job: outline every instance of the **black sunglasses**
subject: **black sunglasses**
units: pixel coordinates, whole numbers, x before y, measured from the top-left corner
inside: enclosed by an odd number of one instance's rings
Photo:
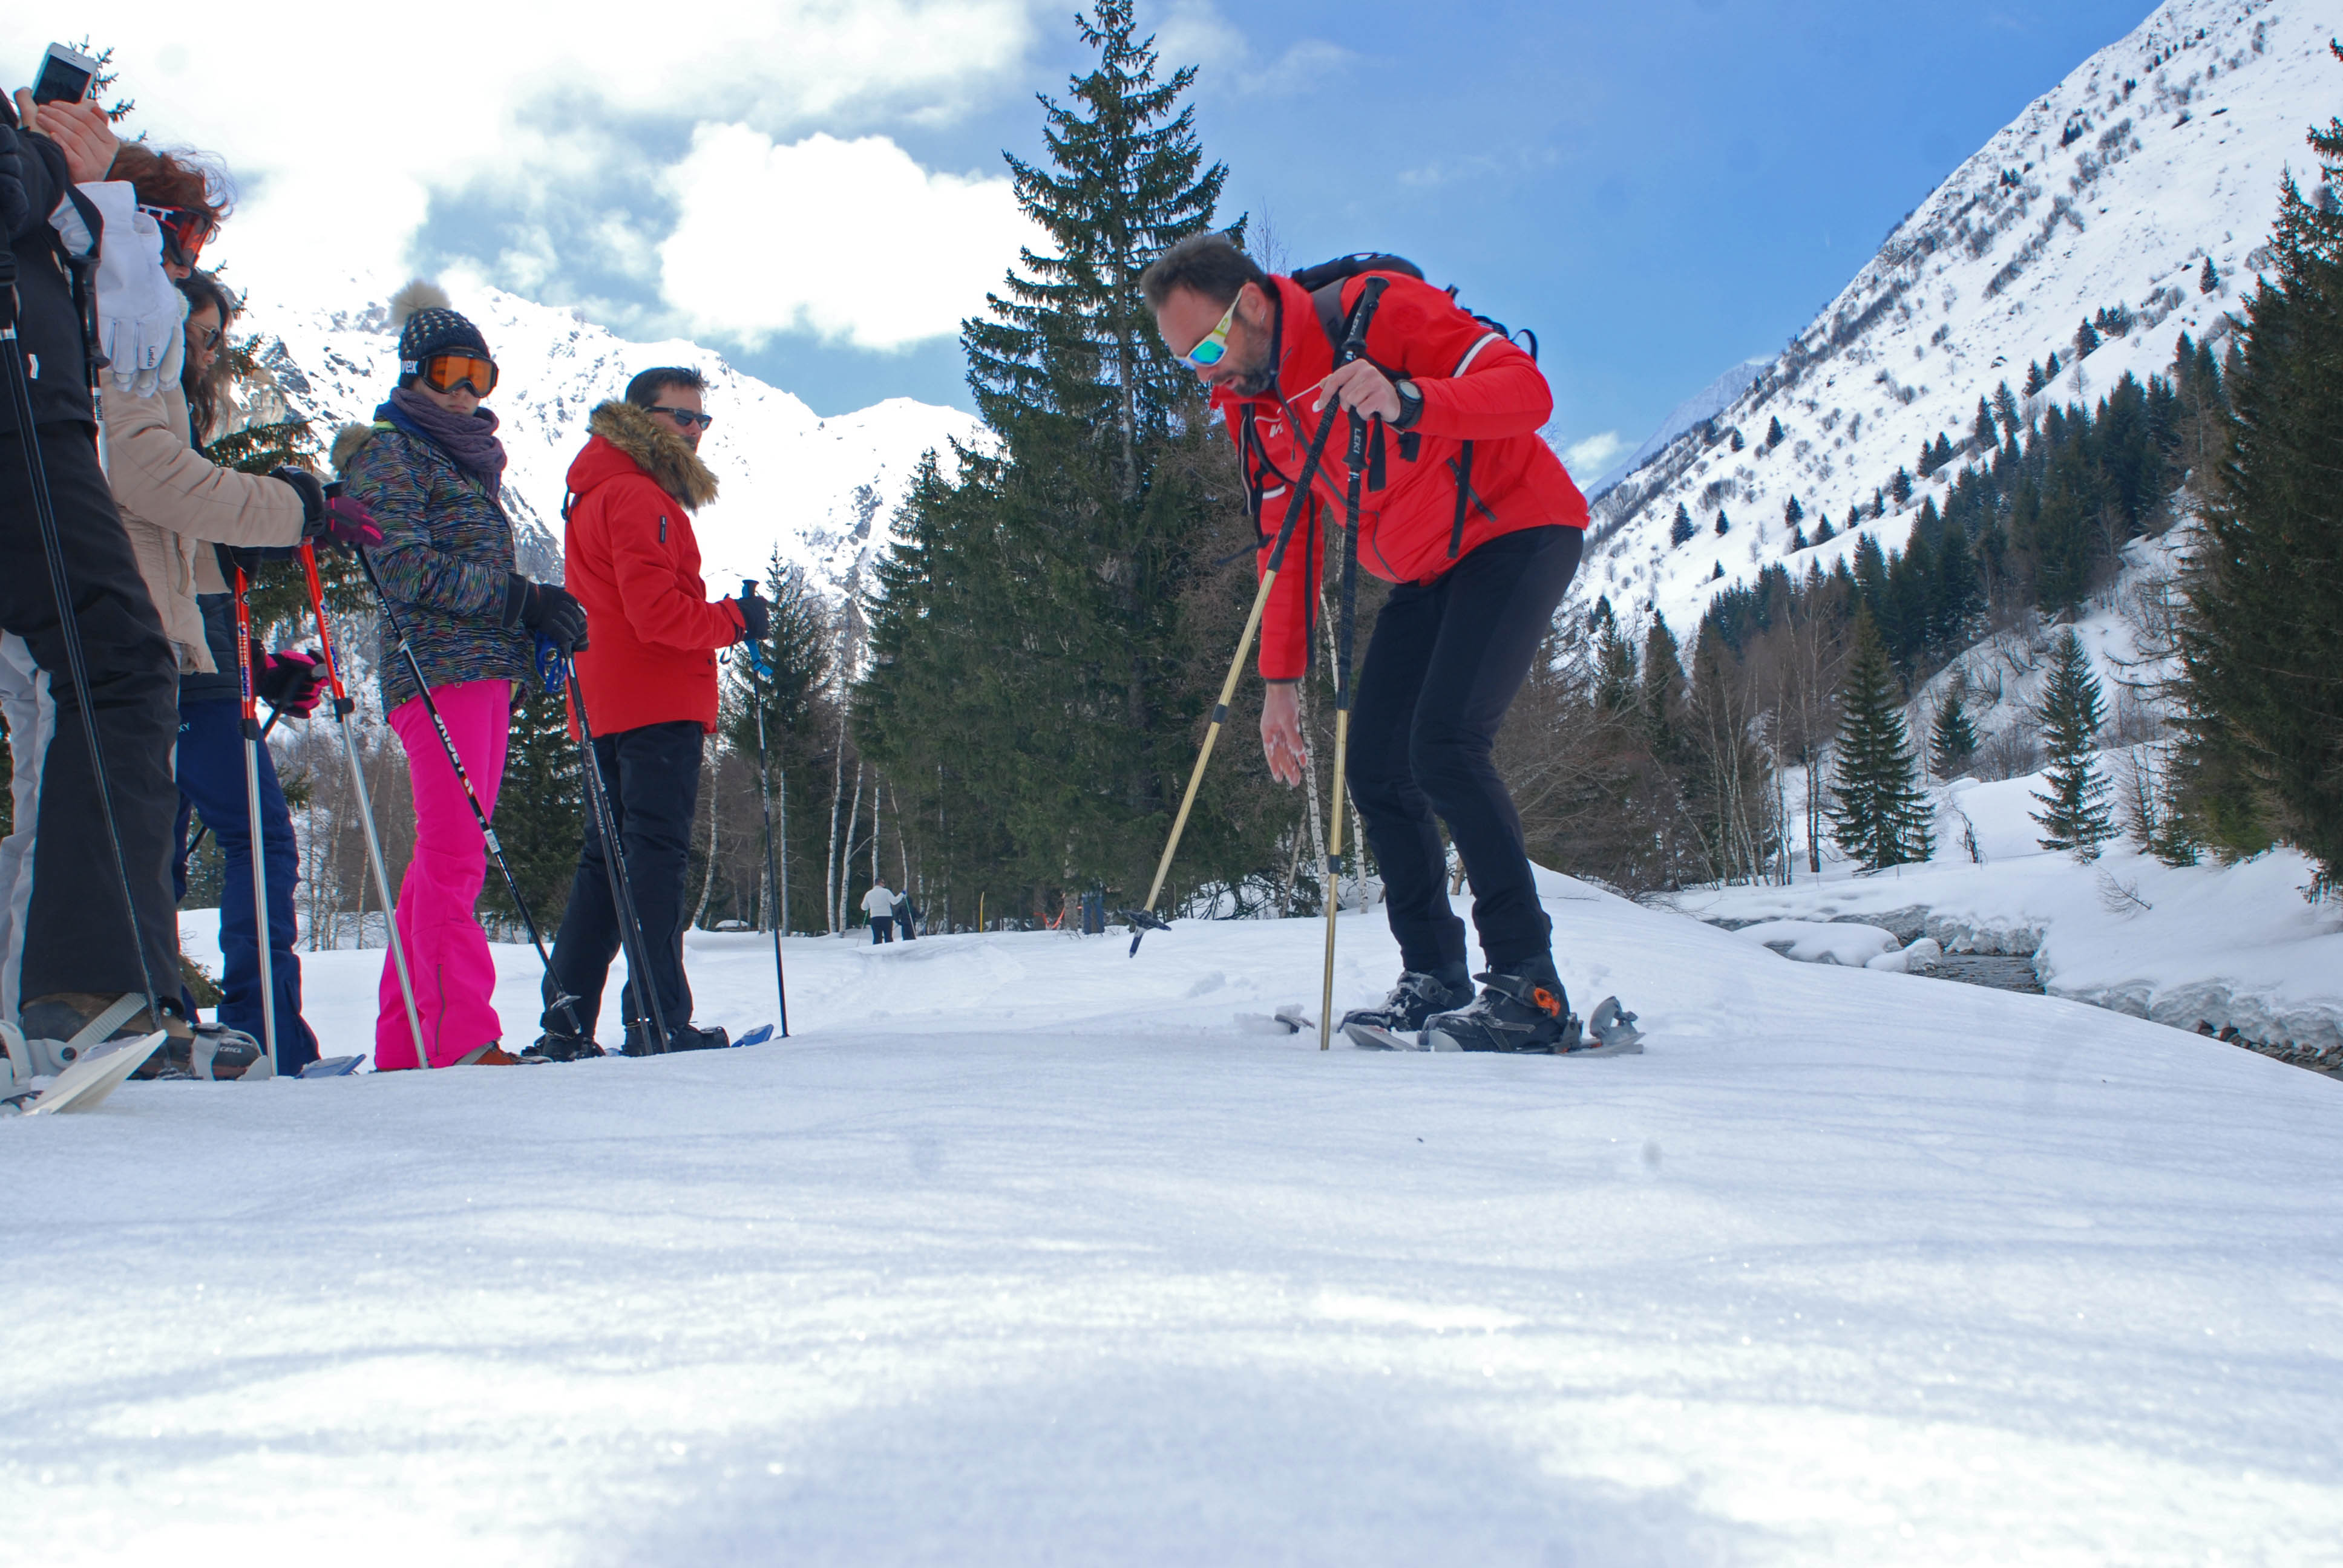
[[[652,406],[646,411],[667,416],[688,428],[695,423],[703,430],[713,425],[713,417],[705,413],[679,407],[661,406]]]

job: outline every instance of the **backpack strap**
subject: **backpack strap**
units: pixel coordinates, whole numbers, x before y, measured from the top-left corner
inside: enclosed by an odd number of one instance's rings
[[[1472,497],[1470,477],[1474,443],[1468,440],[1463,443],[1460,456],[1449,463],[1456,480],[1455,506],[1448,557],[1453,561],[1459,554]]]

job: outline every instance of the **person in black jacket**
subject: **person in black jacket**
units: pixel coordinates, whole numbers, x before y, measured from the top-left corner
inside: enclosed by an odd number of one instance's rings
[[[98,458],[90,327],[75,276],[94,264],[102,226],[75,184],[106,177],[112,136],[75,106],[42,106],[39,114],[61,117],[58,137],[22,126],[31,98],[21,94],[15,106],[0,106],[0,309],[15,334],[0,370],[0,683],[15,765],[13,834],[0,849],[0,1015],[23,1031],[8,1042],[15,1079],[60,1070],[65,1043],[166,1029],[183,1055],[192,1036],[179,1003],[176,920],[170,887],[171,832],[178,799],[169,760],[176,720],[176,661],[146,588]],[[86,712],[69,669],[67,637],[35,508],[36,486],[51,508],[88,683]],[[102,746],[111,824],[91,765],[90,730]],[[90,166],[73,166],[61,142],[72,146]]]

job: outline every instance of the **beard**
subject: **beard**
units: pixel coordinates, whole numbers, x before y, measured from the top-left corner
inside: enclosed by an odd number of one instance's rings
[[[1259,350],[1253,362],[1239,369],[1222,383],[1238,397],[1247,398],[1260,397],[1275,390],[1277,366],[1272,346],[1265,344]]]

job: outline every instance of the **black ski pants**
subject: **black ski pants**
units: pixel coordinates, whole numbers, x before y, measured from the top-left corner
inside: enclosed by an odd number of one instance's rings
[[[90,687],[87,714],[75,691],[34,502],[34,478],[12,394],[0,377],[0,630],[22,641],[38,672],[32,709],[54,708],[44,746],[16,736],[15,762],[37,772],[35,820],[15,822],[16,831],[34,833],[29,890],[12,888],[18,1004],[57,993],[147,994],[151,983],[166,1007],[180,1000],[178,943],[171,874],[178,793],[171,769],[177,721],[177,667],[97,458],[91,426],[55,421],[34,427],[55,522]],[[129,911],[92,770],[87,737],[93,723],[101,747],[128,881]]]
[[[1578,528],[1554,526],[1503,534],[1474,549],[1433,584],[1401,584],[1378,615],[1354,699],[1347,761],[1347,780],[1385,884],[1389,921],[1408,970],[1431,973],[1466,962],[1463,926],[1450,907],[1439,822],[1445,822],[1473,889],[1473,919],[1486,960],[1499,970],[1551,960],[1551,925],[1536,895],[1518,814],[1492,761],[1493,743],[1579,563],[1584,538]]]
[[[660,1009],[670,1031],[690,1022],[693,1000],[682,967],[687,862],[706,732],[697,721],[651,724],[596,738],[593,752],[618,829],[628,877]],[[594,1030],[610,962],[621,951],[621,916],[613,900],[602,838],[591,806],[586,811],[583,849],[553,950],[540,1028],[563,1036],[572,1031],[567,1014],[554,1005],[554,983],[576,998],[579,1026]],[[621,1002],[622,1020],[649,1010],[637,994],[646,977],[631,974]]]

